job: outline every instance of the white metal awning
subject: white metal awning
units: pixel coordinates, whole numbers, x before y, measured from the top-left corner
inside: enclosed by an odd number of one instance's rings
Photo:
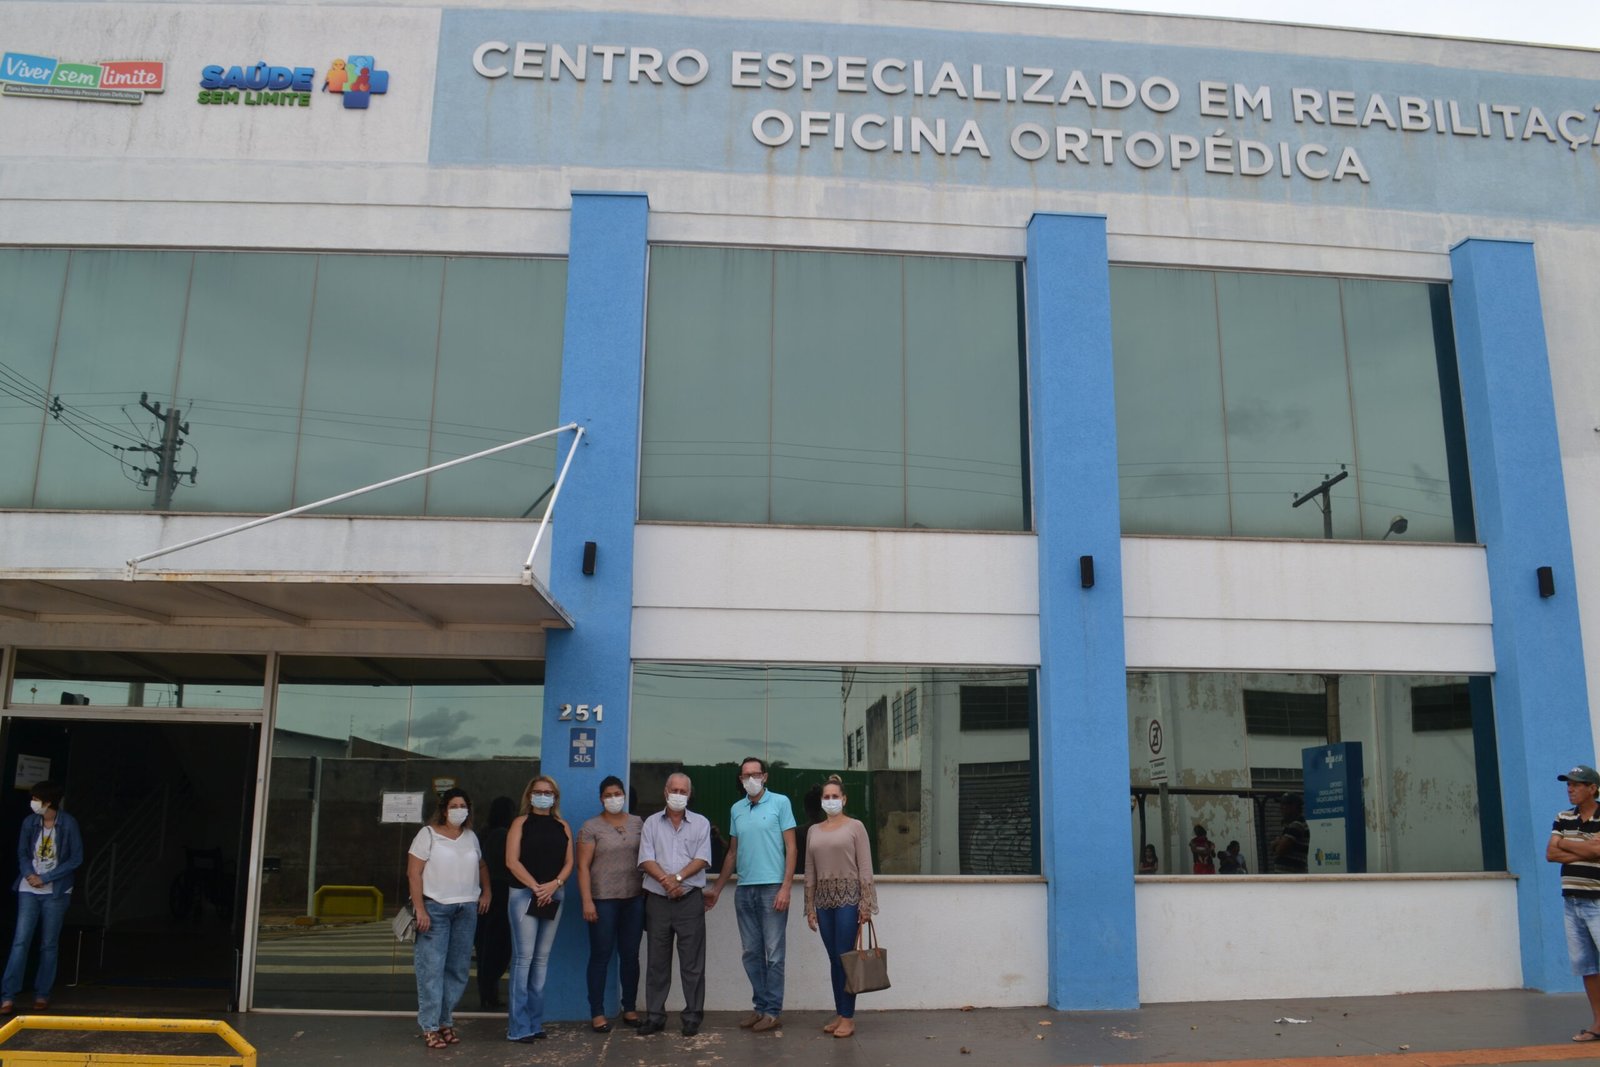
[[[574,624],[537,575],[549,569],[540,553],[553,509],[583,430],[569,425],[273,515],[231,522],[222,516],[139,513],[0,511],[0,630],[8,619],[32,624],[63,621],[166,625],[253,625],[545,630]],[[311,516],[314,510],[565,431],[575,436],[541,520]]]

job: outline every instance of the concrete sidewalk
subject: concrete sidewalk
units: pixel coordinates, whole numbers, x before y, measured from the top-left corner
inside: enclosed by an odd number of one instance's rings
[[[1261,1061],[1305,1067],[1333,1062],[1342,1067],[1451,1067],[1556,1062],[1600,1065],[1600,1045],[1576,1045],[1568,1039],[1589,1020],[1582,995],[1492,991],[1365,998],[1166,1004],[1119,1012],[1065,1013],[1039,1009],[858,1013],[856,1036],[838,1041],[819,1031],[826,1014],[788,1012],[782,1031],[757,1035],[739,1030],[735,1013],[712,1013],[699,1036],[684,1039],[673,1024],[665,1033],[642,1039],[626,1027],[598,1036],[584,1023],[552,1024],[548,1040],[526,1045],[505,1042],[503,1016],[458,1015],[462,1043],[444,1050],[425,1049],[410,1018],[258,1014],[225,1017],[258,1051],[262,1065],[444,1063],[467,1067],[538,1064],[575,1065],[852,1065],[892,1067],[973,1067],[977,1065],[1216,1064]],[[162,1054],[225,1052],[216,1039],[141,1035],[103,1036],[42,1032],[19,1035],[0,1050],[0,1063],[12,1048],[138,1052]]]

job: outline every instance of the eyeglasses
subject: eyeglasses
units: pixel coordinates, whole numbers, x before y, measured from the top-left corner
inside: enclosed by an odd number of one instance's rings
[[[538,796],[555,796],[554,792],[551,790],[533,790],[529,795]]]

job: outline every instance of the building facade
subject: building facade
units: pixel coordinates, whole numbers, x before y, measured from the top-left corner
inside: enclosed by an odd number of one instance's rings
[[[471,790],[479,827],[539,769],[557,778],[570,819],[595,815],[603,776],[629,781],[635,811],[656,811],[666,773],[687,768],[701,810],[725,828],[740,759],[760,755],[801,812],[808,788],[837,771],[872,836],[897,979],[880,1006],[1128,1007],[1144,1002],[1508,987],[1569,990],[1556,873],[1541,857],[1561,770],[1594,757],[1584,604],[1600,589],[1591,362],[1600,148],[1592,52],[1227,21],[950,2],[820,3],[800,12],[710,0],[689,12],[618,0],[575,6],[392,1],[338,4],[21,2],[0,9],[0,442],[0,637],[7,823],[40,777],[64,780],[90,856],[67,935],[101,949],[84,982],[148,982],[251,1009],[408,1010],[411,958],[386,935],[411,834],[448,784]],[[741,1007],[745,993],[731,908],[712,911],[710,1008]],[[551,973],[556,1015],[582,1017],[583,922],[569,906]],[[825,959],[795,918],[789,1004],[826,1005]],[[1245,875],[1206,875],[1199,839],[1238,847]]]

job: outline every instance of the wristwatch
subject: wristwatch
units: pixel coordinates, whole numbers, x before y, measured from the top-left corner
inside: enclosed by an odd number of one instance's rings
[[[681,884],[683,881],[683,877],[681,873],[675,873],[674,876],[676,882]]]

